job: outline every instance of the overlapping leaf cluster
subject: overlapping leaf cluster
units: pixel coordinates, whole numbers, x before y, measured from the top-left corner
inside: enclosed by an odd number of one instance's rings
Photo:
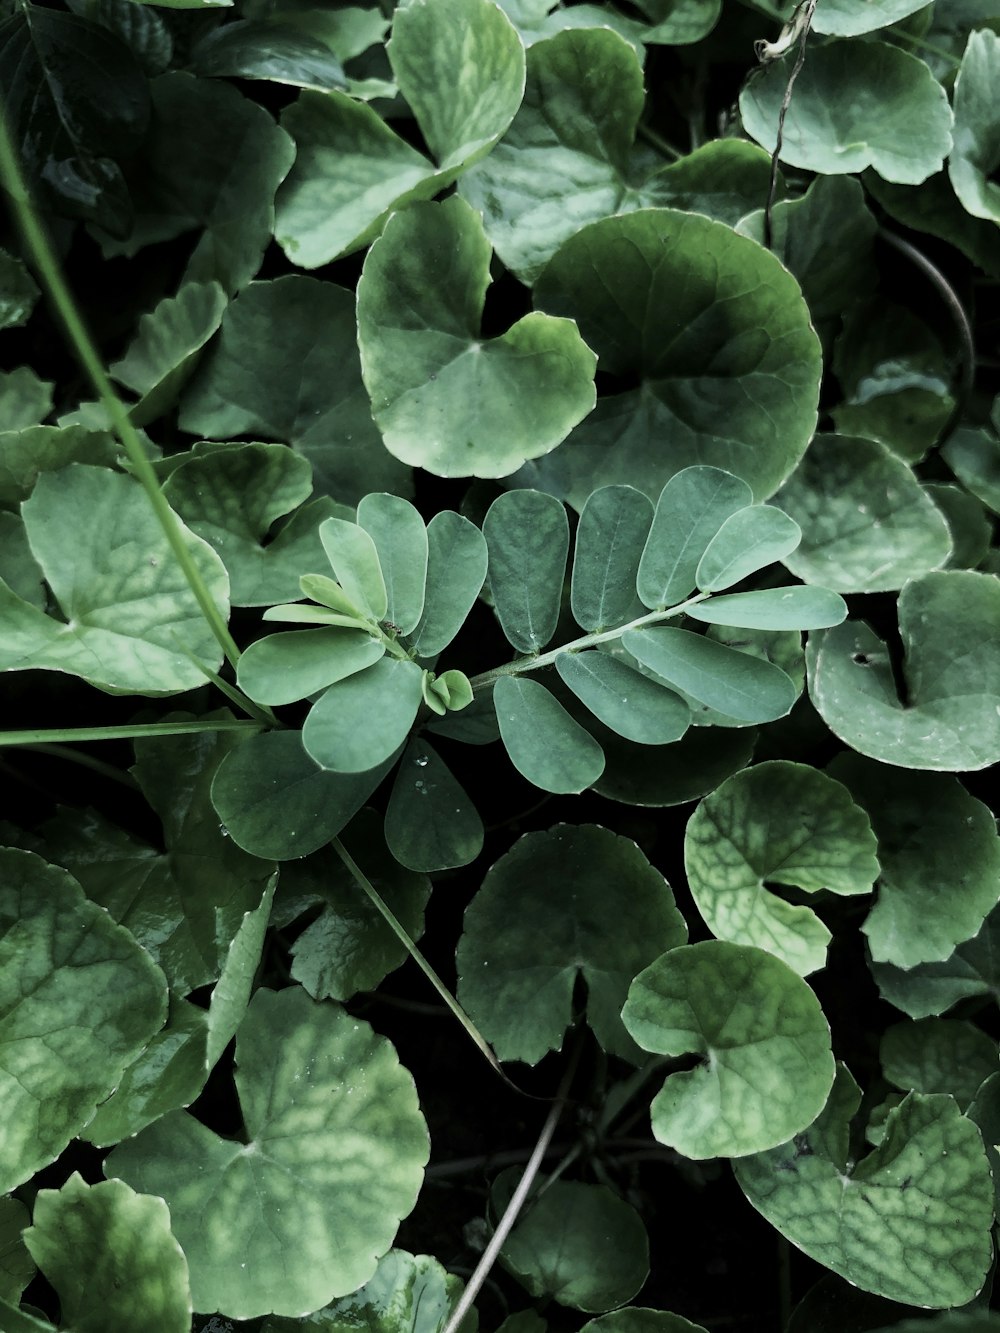
[[[956,0],[779,0],[407,0],[379,8],[298,0],[70,0],[47,7],[22,0],[0,9],[0,101],[13,156],[48,226],[110,379],[87,386],[58,350],[31,228],[0,234],[0,568],[0,666],[11,684],[4,757],[28,794],[4,818],[0,870],[0,1330],[189,1333],[217,1314],[269,1333],[306,1329],[443,1333],[478,1253],[441,1249],[433,1196],[426,1107],[476,1121],[467,1040],[413,1042],[409,1070],[379,1026],[383,985],[431,923],[428,957],[453,957],[463,1022],[514,1077],[574,1068],[578,1103],[500,1254],[507,1333],[544,1333],[546,1300],[591,1316],[587,1333],[703,1333],[702,1325],[776,1326],[776,1309],[719,1309],[711,1282],[687,1305],[643,1171],[684,1157],[671,1226],[730,1158],[728,1186],[826,1275],[786,1317],[787,1331],[861,1327],[950,1330],[995,1329],[990,1281],[1000,1130],[997,1030],[1000,839],[984,773],[1000,760],[1000,412],[989,295],[1000,276],[1000,5]],[[495,1225],[519,1183],[520,1141],[483,1142],[485,1225]]]

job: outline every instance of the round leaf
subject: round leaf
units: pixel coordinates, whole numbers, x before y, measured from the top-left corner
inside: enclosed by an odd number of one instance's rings
[[[499,496],[490,507],[482,525],[489,553],[489,582],[494,608],[508,640],[520,654],[535,654],[547,645],[555,632],[559,616],[569,542],[569,526],[564,506],[551,496],[532,490],[511,490]]]
[[[814,993],[783,961],[757,948],[715,940],[670,950],[634,978],[622,1015],[626,1028],[643,1049],[676,1057],[693,1051],[703,1058],[694,1070],[670,1075],[650,1108],[655,1138],[693,1159],[746,1155],[780,1143],[811,1123],[823,1107],[835,1077],[829,1029]]]
[[[940,170],[951,147],[951,114],[946,94],[923,60],[893,45],[874,40],[863,42],[835,41],[811,48],[797,80],[784,122],[781,161],[823,174],[847,174],[873,167],[885,180],[916,185]],[[745,130],[770,152],[774,150],[778,115],[788,82],[790,67],[788,60],[772,62],[750,80],[739,100]]]
[[[952,549],[947,523],[908,466],[883,444],[855,437],[820,435],[814,440],[803,461],[775,497],[775,503],[798,523],[802,532],[801,544],[783,558],[785,566],[797,577],[841,593],[897,590],[910,578],[919,577],[944,564]]]
[[[4,1109],[0,1138],[0,1192],[7,1193],[54,1160],[93,1116],[97,1104],[111,1093],[125,1069],[165,1021],[166,987],[163,975],[127,930],[115,924],[103,909],[87,900],[75,878],[30,852],[3,849],[0,888],[0,1096]]]
[[[648,747],[627,741],[595,722],[594,732],[606,755],[606,768],[593,787],[598,794],[628,805],[644,807],[668,807],[695,800],[713,790],[726,778],[750,762],[758,733],[752,728],[733,730],[716,727],[690,729],[681,740],[664,746]]]
[[[818,33],[842,36],[854,36],[870,32],[896,23],[923,8],[923,0],[881,0],[875,8],[866,0],[823,0],[813,20],[812,27]]]
[[[130,1333],[139,1326],[151,1333],[189,1333],[192,1309],[186,1257],[170,1230],[170,1214],[163,1199],[139,1194],[117,1179],[88,1186],[76,1171],[59,1190],[40,1190],[35,1200],[33,1224],[25,1233],[26,1246],[59,1295],[61,1320],[77,1333]]]
[[[800,1250],[862,1289],[905,1304],[932,1307],[964,1306],[981,1290],[992,1256],[993,1187],[989,1166],[977,1126],[961,1115],[952,1097],[912,1094],[889,1114],[882,1143],[856,1166],[848,1160],[849,1122],[860,1101],[860,1093],[849,1074],[841,1068],[829,1102],[815,1123],[775,1150],[736,1164],[736,1178],[752,1205]]]
[[[672,691],[638,672],[621,660],[599,650],[577,653],[563,653],[556,659],[556,668],[561,679],[589,710],[616,733],[640,744],[661,745],[677,741],[688,729],[692,715],[687,703]]]
[[[358,289],[358,335],[364,380],[387,448],[395,457],[441,476],[504,477],[526,460],[551,451],[594,406],[594,357],[571,322],[538,313],[527,314],[502,336],[484,341],[478,327],[489,276],[490,249],[477,214],[459,197],[414,206],[393,217],[367,256]]]
[[[559,1049],[573,1016],[573,992],[580,976],[587,985],[587,1019],[604,1049],[631,1058],[636,1053],[618,1017],[633,976],[656,957],[686,940],[686,929],[667,882],[632,841],[600,827],[560,825],[550,831],[526,834],[491,868],[466,912],[464,932],[457,951],[459,999],[500,1057],[537,1064],[549,1050]]]
[[[898,599],[899,630],[905,654],[903,670],[908,696],[905,706],[899,699],[888,648],[864,622],[851,621],[811,636],[807,651],[811,699],[830,729],[854,750],[888,764],[919,769],[974,770],[985,768],[1000,758],[1000,582],[994,576],[968,571],[934,572],[906,584]]]
[[[401,1066],[390,1043],[334,1004],[312,1002],[300,987],[277,993],[261,989],[254,997],[237,1038],[237,1087],[247,1132],[246,1143],[222,1139],[184,1112],[174,1112],[115,1149],[106,1163],[106,1172],[167,1200],[174,1232],[188,1257],[194,1307],[245,1319],[268,1313],[300,1315],[356,1290],[374,1274],[378,1257],[390,1246],[399,1221],[414,1205],[428,1154],[428,1138],[411,1077]]]
[[[481,818],[463,789],[430,745],[422,738],[409,743],[395,779],[385,815],[385,837],[394,857],[404,866],[427,873],[470,864],[482,849],[484,832]]]
[[[323,768],[339,774],[355,774],[368,772],[390,759],[404,742],[422,701],[422,671],[414,662],[383,657],[373,665],[330,686],[311,710],[303,728],[302,743],[309,756]]]
[[[567,498],[578,508],[596,486],[626,482],[656,498],[667,479],[689,465],[707,463],[745,479],[759,500],[773,493],[800,459],[815,427],[821,351],[797,282],[767,250],[721,223],[670,209],[648,209],[592,223],[565,242],[540,275],[534,293],[541,308],[576,320],[583,336],[599,355],[601,371],[640,378],[640,387],[602,400],[594,415],[553,459],[526,469],[525,482]]]
[[[588,732],[577,723],[546,687],[536,681],[517,676],[502,676],[495,684],[493,698],[501,737],[514,767],[530,782],[544,790],[559,793],[580,792],[594,783],[603,771],[604,757],[601,748]]]
[[[875,839],[866,814],[840,783],[805,765],[781,761],[766,761],[731,777],[702,802],[689,821],[685,836],[685,866],[693,898],[712,933],[718,938],[765,948],[803,976],[824,967],[830,932],[809,907],[790,904],[767,889],[767,883],[787,885],[810,892],[830,891],[840,894],[860,894],[870,891],[879,872]]]
[[[385,654],[385,645],[362,630],[331,627],[269,635],[252,643],[240,657],[237,678],[240,688],[257,702],[277,706],[305,698],[379,661]]]

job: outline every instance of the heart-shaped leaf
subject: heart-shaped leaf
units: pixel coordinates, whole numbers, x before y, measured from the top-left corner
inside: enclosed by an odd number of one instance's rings
[[[767,949],[803,976],[824,967],[830,932],[808,906],[790,904],[767,889],[767,883],[787,885],[813,893],[825,890],[847,895],[869,893],[879,872],[875,838],[866,814],[840,783],[807,766],[779,760],[763,762],[728,779],[698,807],[688,824],[685,836],[685,865],[689,884],[699,910],[715,937]]]
[[[375,1272],[377,1258],[391,1243],[400,1219],[413,1207],[428,1154],[428,1137],[411,1076],[401,1067],[390,1043],[331,1002],[315,1003],[299,986],[280,992],[258,990],[238,1034],[236,1083],[247,1131],[245,1142],[224,1140],[183,1111],[174,1112],[115,1149],[106,1162],[106,1173],[167,1200],[174,1231],[188,1258],[194,1307],[245,1319],[271,1312],[300,1315],[359,1289]]]
[[[632,841],[595,825],[560,825],[550,831],[526,834],[491,868],[466,912],[464,932],[458,948],[459,999],[501,1058],[536,1064],[550,1050],[559,1049],[573,1016],[573,992],[580,977],[587,985],[587,1019],[604,1049],[630,1059],[637,1054],[618,1017],[632,977],[662,952],[686,941],[686,929],[667,882]],[[627,897],[629,912],[623,916],[620,905]]]
[[[672,949],[636,975],[621,1016],[627,1030],[643,1049],[676,1057],[693,1052],[702,1058],[696,1069],[670,1075],[650,1107],[654,1137],[693,1159],[752,1154],[806,1127],[822,1109],[835,1077],[829,1027],[813,991],[784,962],[758,948],[714,940]]]
[[[962,1116],[951,1096],[912,1094],[889,1114],[882,1143],[856,1166],[848,1161],[849,1123],[860,1102],[860,1091],[848,1072],[841,1067],[829,1102],[815,1123],[775,1150],[735,1164],[736,1177],[751,1204],[799,1249],[862,1289],[906,1304],[933,1307],[964,1305],[978,1295],[992,1258],[993,1188],[989,1165],[977,1126]]]
[[[441,476],[505,477],[528,459],[551,451],[594,406],[594,357],[571,322],[539,313],[527,314],[500,337],[484,340],[478,327],[489,276],[490,249],[477,214],[459,197],[416,205],[392,218],[366,258],[358,290],[358,335],[364,380],[387,448],[395,457]]]

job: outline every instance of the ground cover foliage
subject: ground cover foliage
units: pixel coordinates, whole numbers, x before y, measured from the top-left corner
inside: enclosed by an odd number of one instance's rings
[[[988,0],[619,0],[404,0],[375,7],[304,0],[0,0],[0,167],[9,213],[0,240],[0,661],[5,674],[0,897],[0,1331],[471,1333],[637,1333],[996,1329],[993,1234],[1000,1127],[1000,843],[988,779],[1000,756],[1000,322],[1000,2]]]

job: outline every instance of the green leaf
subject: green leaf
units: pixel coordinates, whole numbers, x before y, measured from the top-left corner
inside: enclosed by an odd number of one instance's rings
[[[863,927],[875,960],[907,968],[948,959],[959,944],[972,939],[1000,898],[1000,842],[991,810],[967,792],[958,779],[944,774],[900,771],[855,755],[840,755],[830,769],[868,812],[879,842],[880,886],[878,899]]]
[[[1000,159],[997,149],[997,140],[1000,124],[994,92],[1000,72],[1000,37],[994,32],[984,28],[970,33],[954,89],[954,149],[948,161],[949,176],[956,194],[967,211],[976,217],[1000,223],[1000,188],[994,179]]]
[[[848,37],[871,32],[892,25],[924,8],[923,0],[882,0],[874,10],[868,0],[823,0],[817,10],[812,26],[817,33]]]
[[[550,1182],[522,1214],[500,1252],[500,1261],[536,1299],[554,1299],[562,1305],[590,1313],[613,1308],[633,1298],[649,1276],[649,1242],[641,1217],[635,1208],[603,1185],[557,1180]],[[493,1185],[492,1204],[498,1212],[513,1191],[517,1172],[507,1172]]]
[[[898,598],[899,631],[904,651],[903,673],[908,698],[900,702],[887,647],[865,623],[853,621],[811,636],[807,652],[811,699],[830,729],[852,749],[888,764],[918,769],[979,770],[1000,759],[1000,688],[997,684],[1000,658],[1000,584],[994,576],[967,571],[943,571],[908,582]]]
[[[969,996],[990,995],[1000,998],[1000,975],[997,970],[1000,957],[1000,911],[993,909],[976,935],[962,943],[948,959],[942,962],[921,964],[905,970],[892,964],[872,962],[870,968],[884,999],[915,1019],[942,1014],[960,1000]]]
[[[422,701],[422,671],[412,661],[383,657],[373,665],[330,686],[312,708],[303,728],[302,743],[308,755],[323,768],[339,774],[367,773],[393,757],[406,739]]]
[[[316,489],[353,505],[370,490],[386,489],[398,494],[409,493],[409,474],[386,452],[374,423],[361,377],[353,295],[342,287],[300,275],[290,275],[275,280],[250,283],[225,312],[219,338],[211,346],[184,397],[180,417],[182,428],[216,439],[246,436],[289,443],[312,463]]]
[[[992,539],[992,521],[983,504],[961,486],[940,482],[924,483],[923,489],[946,519],[953,548],[946,568],[973,569],[982,564],[988,555]]]
[[[733,649],[694,632],[673,627],[654,627],[628,631],[621,637],[624,648],[663,680],[697,701],[741,722],[766,722],[787,715],[797,696],[795,685],[785,672],[767,660]]]
[[[399,863],[411,869],[429,873],[470,864],[482,850],[484,835],[482,820],[463,788],[427,741],[422,738],[410,741],[395,779],[385,815],[385,837],[392,854]]]
[[[597,793],[627,805],[659,808],[681,804],[700,798],[750,761],[758,733],[752,728],[729,730],[717,727],[690,729],[679,741],[663,746],[646,746],[627,741],[595,721],[592,729],[606,755],[605,771],[593,786]]]
[[[40,379],[29,366],[21,366],[9,372],[0,372],[0,420],[4,424],[0,436],[0,456],[5,452],[5,438],[11,432],[21,431],[40,423],[52,411],[54,383]],[[0,264],[4,255],[0,251]]]
[[[484,584],[488,566],[488,549],[481,531],[467,519],[452,511],[443,510],[433,517],[427,527],[428,551],[424,603],[421,619],[411,637],[412,647],[419,657],[434,657],[449,644],[463,625]]]
[[[721,0],[643,0],[639,7],[655,26],[644,35],[644,41],[672,45],[691,44],[699,41],[710,33],[718,20],[721,10]]]
[[[797,284],[771,253],[717,221],[668,209],[650,209],[589,224],[563,244],[539,277],[534,293],[541,308],[577,320],[582,335],[598,354],[601,371],[640,379],[640,386],[602,399],[592,417],[553,459],[524,469],[523,482],[565,498],[578,509],[595,486],[627,482],[655,498],[669,478],[691,464],[711,464],[743,478],[759,500],[771,494],[799,461],[815,427],[821,349]]]
[[[817,435],[803,461],[775,497],[775,504],[789,514],[802,529],[802,544],[784,557],[784,565],[797,577],[842,593],[894,590],[944,564],[950,554],[951,541],[946,522],[905,462],[894,456],[886,446],[870,440],[838,435]]]
[[[195,229],[200,232],[181,282],[218,282],[230,294],[242,288],[256,274],[273,229],[275,189],[288,171],[295,153],[291,142],[266,111],[227,85],[173,71],[152,81],[153,113],[148,136],[127,170],[128,187],[135,206],[135,224],[129,236],[120,242],[104,234],[99,236],[105,256],[120,254],[132,256],[145,246],[177,237]]]
[[[350,603],[373,621],[381,621],[386,617],[388,605],[387,592],[376,545],[370,534],[357,524],[338,518],[325,520],[320,529],[320,538],[337,580]]]
[[[663,609],[678,604],[694,591],[700,561],[727,519],[752,503],[752,493],[745,481],[717,468],[693,466],[678,472],[666,483],[658,499],[651,529],[641,556],[636,584],[640,600],[651,609]]]
[[[967,428],[959,428],[942,448],[942,456],[959,480],[995,514],[1000,514],[1000,443],[989,431]]]
[[[636,591],[639,560],[650,529],[654,511],[649,499],[639,491],[629,486],[611,486],[594,490],[585,504],[576,528],[571,588],[571,605],[574,618],[583,629],[596,633],[617,626],[644,613]]]
[[[895,1024],[883,1033],[880,1044],[880,1060],[885,1078],[897,1088],[925,1093],[948,1093],[966,1110],[983,1081],[997,1072],[998,1056],[997,1044],[984,1032],[970,1023],[938,1018],[928,1018],[921,1021]]]
[[[829,627],[840,623],[846,618],[847,608],[841,597],[825,588],[798,586],[789,586],[721,596],[689,607],[685,614],[698,621],[735,627],[763,630],[812,629]]]
[[[866,814],[840,783],[805,765],[778,760],[764,762],[731,777],[701,803],[688,823],[685,836],[685,867],[693,898],[713,936],[735,943],[753,945],[771,952],[803,977],[824,967],[831,933],[809,907],[790,903],[771,892],[767,885],[786,885],[813,893],[827,891],[843,895],[869,893],[879,872],[875,838]]]
[[[217,282],[186,284],[176,295],[160,302],[152,312],[140,317],[136,336],[121,359],[111,365],[109,372],[116,380],[139,395],[139,402],[130,408],[129,415],[135,425],[143,426],[159,418],[176,403],[182,389],[196,368],[201,350],[219,328],[227,303],[226,293]]]
[[[524,316],[499,338],[483,339],[479,326],[489,275],[490,249],[477,214],[458,196],[440,203],[415,205],[392,218],[366,258],[358,290],[358,335],[364,380],[387,448],[395,457],[441,476],[506,476],[524,461],[551,451],[594,406],[594,357],[571,322],[535,312]]]
[[[343,89],[347,81],[342,65],[323,42],[280,21],[243,19],[225,24],[209,32],[195,44],[187,67],[199,76],[264,80],[288,85],[322,90]]]
[[[103,430],[93,430],[79,426],[64,427],[40,425],[35,427],[0,432],[0,503],[15,506],[30,495],[39,476],[44,472],[59,471],[74,461],[112,468],[117,458],[116,442],[111,434]],[[11,420],[17,420],[14,411],[7,402]]]
[[[751,506],[730,515],[712,539],[699,562],[696,573],[697,586],[701,591],[716,592],[731,586],[770,564],[785,557],[800,543],[801,531],[797,524],[779,509],[771,506]]]
[[[32,313],[40,294],[39,289],[22,261],[16,256],[0,247],[0,329],[18,327],[24,324]]]
[[[863,42],[834,41],[812,48],[797,80],[784,123],[781,162],[825,174],[849,174],[873,167],[884,180],[917,185],[939,170],[951,148],[951,114],[945,92],[921,59],[885,42],[872,40]],[[791,65],[788,58],[771,63],[753,77],[741,93],[740,108],[746,132],[769,151],[774,149],[779,108],[786,91]]]
[[[564,505],[547,494],[531,490],[511,490],[500,495],[489,508],[482,527],[489,553],[489,582],[495,610],[508,641],[522,654],[536,654],[548,644],[557,628],[569,543],[569,527]]]
[[[212,783],[212,801],[226,832],[237,846],[256,856],[283,861],[304,856],[327,843],[341,831],[383,779],[388,765],[360,774],[338,774],[319,767],[303,749],[301,732],[266,732],[246,739],[224,759]]]
[[[384,644],[363,631],[331,627],[269,635],[253,643],[241,656],[237,676],[238,686],[257,702],[278,706],[299,700],[323,690],[331,684],[363,670],[381,659],[385,653]]]
[[[670,950],[638,974],[633,982],[621,1016],[628,1031],[643,1049],[672,1056],[694,1053],[702,1058],[694,1070],[669,1075],[651,1107],[653,1135],[660,1141],[697,1160],[720,1156],[741,1157],[775,1145],[810,1124],[823,1107],[835,1076],[829,1028],[813,992],[783,961],[757,948],[714,940]]]
[[[864,1290],[911,1305],[935,1307],[963,1305],[979,1293],[990,1264],[993,1186],[979,1130],[962,1116],[951,1097],[912,1094],[889,1114],[882,1143],[858,1164],[848,1160],[848,1127],[861,1095],[849,1073],[841,1067],[830,1101],[814,1124],[773,1151],[736,1164],[736,1178],[751,1204],[800,1250]]]
[[[75,14],[30,5],[0,22],[0,84],[3,88],[8,131],[31,187],[40,191],[47,204],[62,215],[96,223],[120,236],[129,232],[130,206],[119,163],[140,149],[149,119],[150,105],[146,81],[127,46],[100,25]]]
[[[35,1265],[23,1242],[22,1231],[29,1225],[30,1219],[27,1208],[20,1200],[12,1196],[5,1196],[0,1201],[0,1299],[18,1302],[22,1292],[35,1275]]]
[[[309,1320],[307,1325],[318,1333],[347,1333],[362,1327],[370,1333],[439,1333],[462,1292],[461,1279],[446,1271],[432,1256],[412,1254],[394,1248],[380,1259],[374,1276],[356,1292],[337,1301],[317,1312]],[[299,1333],[303,1326],[302,1321],[277,1317],[266,1320],[260,1333]]]
[[[604,768],[603,752],[591,735],[577,723],[546,687],[534,680],[513,676],[503,676],[495,683],[493,698],[501,737],[513,765],[527,780],[543,790],[558,793],[579,792],[594,784]]]
[[[708,1333],[702,1326],[693,1324],[680,1316],[658,1309],[630,1306],[610,1313],[590,1321],[584,1325],[580,1333]]]
[[[394,625],[400,633],[409,634],[418,626],[422,618],[428,557],[428,541],[426,529],[418,511],[408,501],[394,495],[382,493],[366,495],[357,507],[357,524],[370,535],[374,543],[387,593],[387,613],[382,617]]]
[[[3,1053],[0,1089],[5,1112],[0,1139],[0,1191],[7,1193],[54,1160],[89,1121],[98,1103],[112,1091],[125,1068],[161,1026],[166,1014],[166,985],[163,975],[127,930],[114,924],[103,910],[86,899],[76,879],[32,853],[6,848],[1,854],[4,873],[0,885],[0,1049]]]
[[[591,713],[617,734],[644,745],[663,745],[680,740],[690,724],[690,710],[686,702],[671,690],[643,675],[621,660],[601,651],[586,651],[579,653],[563,653],[556,659],[556,669],[561,679]]]
[[[48,1322],[10,1304],[0,1297],[0,1314],[3,1318],[3,1325],[6,1333],[52,1333],[54,1326]]]
[[[770,163],[758,147],[734,139],[705,145],[683,160],[665,167],[659,159],[653,168],[636,153],[635,138],[645,99],[641,64],[633,43],[609,27],[593,26],[554,34],[529,49],[525,98],[508,132],[489,156],[461,178],[458,192],[482,214],[487,235],[506,266],[529,286],[562,243],[584,226],[605,217],[659,205],[706,213],[732,225],[765,194]],[[609,23],[611,10],[596,11]],[[593,80],[594,68],[602,70],[600,81]],[[579,7],[555,13],[574,14]]]
[[[319,915],[302,931],[291,947],[291,974],[314,999],[348,1000],[361,990],[373,990],[408,958],[405,948],[332,849],[324,849],[309,858],[291,863],[283,868],[283,890],[304,907],[320,905]],[[344,844],[412,939],[419,939],[424,930],[424,913],[432,890],[429,879],[399,865],[380,834],[380,816],[368,808],[357,815],[343,836]]]
[[[105,690],[153,695],[175,694],[205,682],[199,663],[215,669],[222,655],[140,485],[129,477],[76,463],[58,472],[42,474],[22,510],[30,546],[67,622],[47,616],[0,585],[0,619],[5,631],[0,670],[50,669],[78,675]],[[181,525],[181,534],[223,618],[227,613],[228,581],[220,560],[210,548]]]
[[[0,578],[16,596],[39,610],[44,610],[47,602],[47,595],[42,572],[30,549],[24,524],[19,516],[6,511],[0,511]]]
[[[277,240],[291,260],[312,269],[362,246],[379,234],[390,211],[418,198],[428,199],[453,181],[461,171],[487,153],[507,129],[519,105],[524,87],[524,53],[516,32],[500,8],[483,0],[411,0],[397,9],[387,52],[400,90],[414,114],[433,162],[396,135],[373,110],[340,94],[304,94],[282,119],[297,143],[297,161],[280,196]]]
[[[890,216],[910,228],[944,239],[989,274],[1000,274],[1000,236],[994,223],[974,217],[966,211],[956,196],[946,171],[941,171],[917,187],[894,185],[883,181],[871,172],[866,173],[865,184],[868,191]]]
[[[374,1274],[377,1256],[390,1246],[400,1218],[413,1208],[428,1154],[428,1141],[411,1076],[400,1066],[391,1044],[337,1006],[312,1002],[300,987],[279,992],[258,990],[238,1035],[236,1084],[247,1132],[246,1143],[224,1140],[183,1112],[175,1112],[116,1148],[106,1162],[107,1173],[166,1199],[175,1233],[189,1259],[194,1307],[245,1319],[272,1312],[296,1316],[356,1290]]]
[[[170,1215],[164,1200],[135,1192],[118,1179],[88,1186],[76,1171],[59,1190],[40,1190],[35,1200],[33,1224],[25,1233],[25,1244],[59,1295],[61,1319],[79,1333],[128,1333],[139,1325],[151,1333],[188,1333],[192,1310],[186,1258],[170,1229]]]
[[[580,978],[586,985],[586,1019],[606,1051],[632,1060],[638,1055],[618,1016],[634,975],[664,951],[683,943],[688,934],[668,883],[632,841],[597,825],[557,825],[553,830],[526,834],[491,867],[465,915],[464,933],[457,949],[458,998],[502,1060],[515,1059],[536,1065],[548,1051],[559,1049],[574,1016],[573,993]]]

